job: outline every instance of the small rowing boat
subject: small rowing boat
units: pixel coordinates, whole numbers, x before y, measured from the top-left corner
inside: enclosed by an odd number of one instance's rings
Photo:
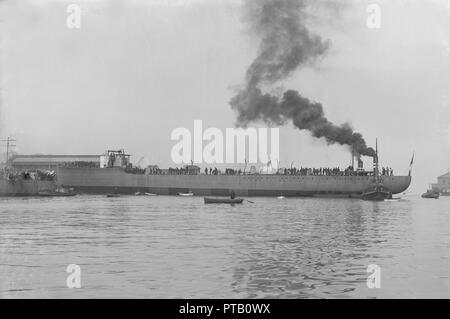
[[[135,196],[157,196],[156,194],[144,192],[137,192],[136,191]]]
[[[106,197],[111,198],[115,198],[120,197],[120,194],[107,194]]]
[[[179,192],[178,195],[181,196],[185,197],[194,196],[194,193],[191,192],[187,193],[183,193]]]
[[[233,198],[235,199],[227,198],[211,198],[205,197],[204,200],[205,204],[242,204],[244,199],[240,198]]]

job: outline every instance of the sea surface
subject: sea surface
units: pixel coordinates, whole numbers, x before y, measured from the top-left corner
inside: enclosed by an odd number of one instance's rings
[[[248,198],[255,203],[246,202],[242,205],[204,205],[202,197],[173,197],[163,196],[145,197],[125,196],[118,198],[84,195],[71,198],[0,198],[0,298],[293,298],[450,298],[450,197],[442,197],[438,200],[424,199],[410,194],[399,200],[380,202],[368,202],[355,199],[277,198]],[[67,278],[72,274],[67,272],[67,266],[72,264],[79,265],[81,289],[67,287]],[[368,288],[369,265],[378,265],[379,288]]]

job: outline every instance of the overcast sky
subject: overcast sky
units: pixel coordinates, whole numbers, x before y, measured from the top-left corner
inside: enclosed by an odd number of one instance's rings
[[[242,21],[241,1],[74,1],[6,1],[0,2],[0,66],[1,78],[0,133],[3,138],[9,135],[17,138],[17,151],[21,153],[98,154],[109,148],[125,148],[137,160],[142,157],[163,167],[171,166],[170,151],[175,142],[170,140],[170,133],[177,127],[193,128],[193,120],[202,119],[205,127],[233,127],[236,118],[229,105],[233,87],[242,83],[246,69],[256,55],[258,43]],[[373,147],[378,136],[381,164],[392,166],[397,174],[406,173],[414,149],[416,154],[412,190],[422,191],[450,166],[450,1],[405,1],[349,1],[343,6],[315,5],[310,29],[332,42],[331,51],[312,67],[301,69],[280,87],[297,89],[310,99],[323,103],[327,117],[337,123],[349,122]],[[325,141],[314,139],[307,133],[286,127],[281,129],[281,165],[310,166],[347,166],[351,160],[348,150],[340,146],[327,146]],[[369,29],[366,24],[368,3],[379,3],[381,7],[381,29]],[[78,3],[81,8],[81,29],[69,29],[66,25],[68,3]]]

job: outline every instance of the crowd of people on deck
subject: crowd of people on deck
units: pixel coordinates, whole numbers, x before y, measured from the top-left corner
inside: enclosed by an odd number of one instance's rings
[[[221,172],[215,167],[214,169],[210,168],[209,169],[209,171],[207,167],[206,169],[205,167],[205,175],[216,175],[217,175]],[[230,169],[226,169],[227,173],[229,170]],[[209,174],[208,174],[208,170],[209,172]]]
[[[307,176],[311,175],[316,176],[345,176],[356,175],[364,172],[359,172],[352,170],[354,169],[350,166],[344,170],[337,167],[331,168],[310,168],[300,167],[299,169],[295,168],[284,168],[284,175],[296,175]]]
[[[309,168],[305,167],[295,168],[288,168],[282,169],[281,174],[286,175],[312,176],[356,176],[358,175],[363,176],[368,175],[369,172],[361,171],[356,171],[350,166],[345,169],[341,169],[337,167],[331,168]]]
[[[218,175],[222,174],[222,171],[219,170],[215,167],[214,169],[210,168],[205,168],[204,171],[205,175]],[[239,175],[243,174],[242,170],[241,169],[237,170],[236,169],[226,168],[224,174],[227,175]]]
[[[98,162],[78,161],[74,161],[76,162],[68,162],[63,164],[64,167],[77,168],[98,168],[100,167],[100,163]]]
[[[242,170],[240,168],[239,170],[231,169],[227,168],[225,171],[225,175],[240,175],[242,174]]]
[[[302,167],[298,169],[296,168],[286,168],[281,172],[285,175],[316,176],[367,176],[373,173],[372,171],[356,170],[351,166],[344,169],[338,167],[330,168],[306,168]],[[383,176],[393,176],[393,168],[383,168],[381,172]]]
[[[178,167],[176,168],[170,168],[167,170],[167,174],[172,175],[198,175],[200,171],[198,168],[198,170],[187,167],[178,168]]]
[[[381,171],[381,175],[386,176],[392,176],[394,175],[393,170],[392,168],[387,167],[383,167]]]
[[[142,169],[144,168],[129,166],[131,167],[126,168],[125,171],[126,172],[131,174],[135,174],[139,175],[141,174],[145,174],[146,170],[147,169]]]
[[[198,175],[203,173],[205,175],[241,175],[256,174],[254,173],[246,172],[240,169],[225,168],[224,172],[215,167],[206,167],[201,171],[199,167],[195,166],[187,166],[179,168],[175,168],[161,169],[156,166],[152,166],[145,169],[135,167],[125,170],[130,173],[156,175]],[[297,168],[294,167],[290,168],[280,168],[273,174],[280,175],[313,176],[368,176],[373,174],[373,171],[356,170],[351,166],[344,169],[337,167],[328,168],[330,167],[314,168],[303,167]],[[388,167],[384,167],[380,169],[380,175],[385,176],[393,176],[393,169]]]
[[[146,172],[148,173],[146,174],[153,175],[160,175],[162,174],[162,170],[157,167],[150,167],[148,168],[147,168]]]
[[[50,181],[54,181],[57,174],[53,171],[44,171],[40,170],[32,171],[25,170],[21,171],[14,171],[6,170],[6,169],[2,171],[1,178],[5,179],[11,182],[14,182],[20,180],[31,180]]]

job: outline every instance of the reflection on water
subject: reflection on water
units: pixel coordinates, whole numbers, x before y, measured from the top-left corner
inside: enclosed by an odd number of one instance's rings
[[[353,199],[322,199],[306,198],[277,200],[272,198],[256,198],[244,205],[203,205],[203,198],[155,197],[125,197],[109,199],[101,196],[81,196],[73,198],[40,199],[0,198],[0,297],[78,298],[83,297],[206,298],[345,298],[450,297],[450,198],[428,201],[412,197],[397,201],[369,202]],[[66,266],[77,263],[81,268],[81,289],[66,288]],[[369,289],[366,284],[367,268],[371,263],[381,266],[381,289]]]

